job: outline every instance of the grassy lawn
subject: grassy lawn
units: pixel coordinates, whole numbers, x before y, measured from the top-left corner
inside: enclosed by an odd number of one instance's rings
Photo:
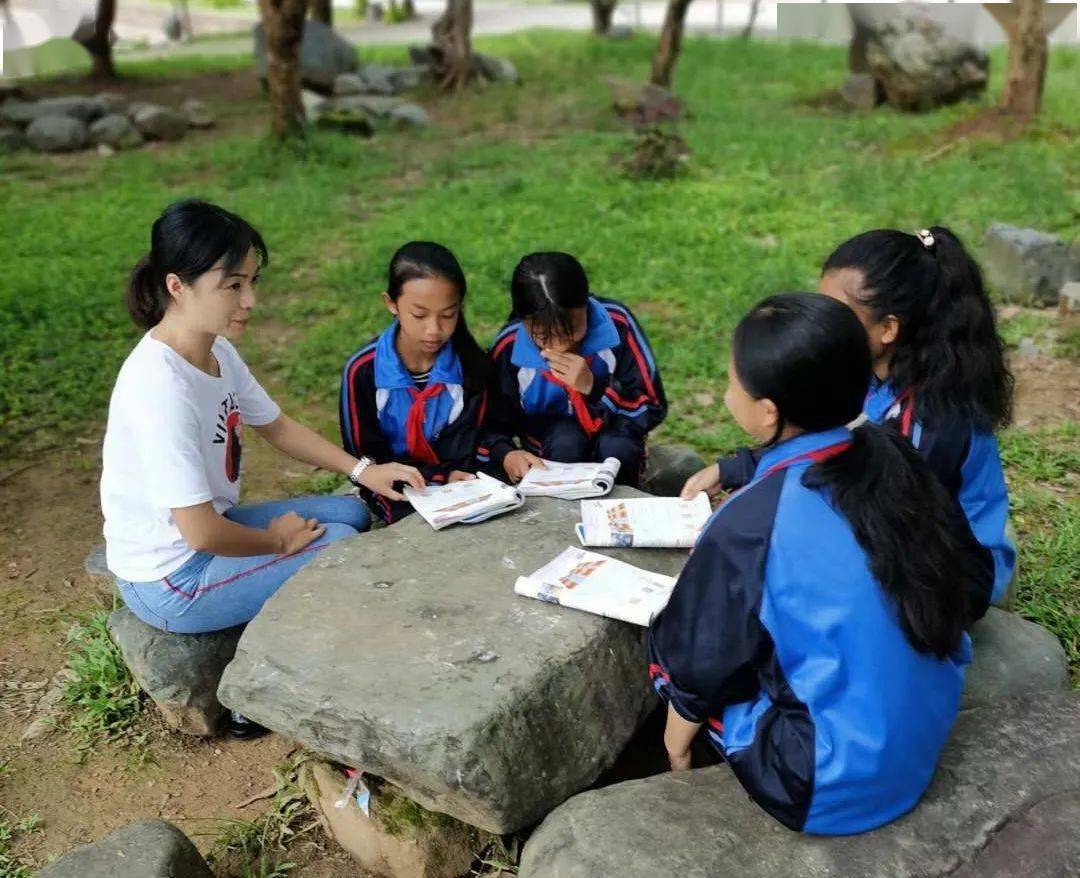
[[[2,157],[0,234],[6,245],[0,272],[0,456],[70,435],[97,435],[116,369],[137,336],[120,305],[126,272],[148,245],[149,224],[167,201],[196,193],[221,202],[259,225],[272,249],[258,316],[243,347],[251,363],[284,402],[334,433],[338,372],[345,357],[385,324],[378,294],[390,252],[410,237],[439,240],[455,250],[470,277],[470,321],[487,340],[508,312],[508,277],[518,257],[533,249],[571,250],[583,261],[596,291],[625,299],[647,327],[661,363],[673,410],[660,435],[712,453],[730,448],[740,437],[719,404],[728,333],[748,304],[778,289],[813,288],[822,259],[838,241],[867,227],[948,224],[978,250],[986,226],[995,220],[1042,228],[1072,239],[1080,226],[1080,51],[1059,49],[1052,54],[1043,117],[1026,137],[1008,144],[982,140],[941,150],[942,133],[973,110],[969,104],[918,117],[882,109],[869,115],[839,113],[813,101],[844,76],[844,48],[688,39],[675,86],[693,111],[682,130],[693,151],[686,175],[670,183],[640,183],[624,178],[612,157],[627,147],[628,133],[611,117],[605,75],[644,77],[653,43],[647,36],[622,43],[597,42],[584,35],[535,32],[477,42],[481,50],[510,56],[526,83],[445,99],[421,95],[437,121],[430,131],[382,135],[373,142],[320,133],[303,151],[274,149],[262,138],[262,117],[215,137],[194,136],[179,146],[99,158]],[[1003,439],[1022,538],[1022,611],[1056,630],[1070,650],[1074,669],[1080,668],[1079,531],[1067,508],[1076,501],[1077,431],[1074,425],[1030,434],[1013,429]],[[235,70],[248,62],[228,57],[127,67],[124,74],[146,80]],[[209,94],[224,118],[239,118],[258,109]],[[363,51],[365,58],[404,62],[403,47]],[[994,53],[992,96],[999,90],[1005,56]],[[1075,334],[1065,353],[1077,357]]]

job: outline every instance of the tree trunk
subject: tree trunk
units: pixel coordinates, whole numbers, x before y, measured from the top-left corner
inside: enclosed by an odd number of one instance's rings
[[[612,22],[613,14],[617,5],[617,0],[590,0],[590,4],[592,12],[593,26],[594,35],[602,36],[607,35],[610,31]]]
[[[267,81],[271,110],[271,128],[277,139],[283,140],[303,132],[304,114],[301,98],[299,48],[302,36],[307,0],[258,0],[266,41],[267,63]]]
[[[310,0],[310,14],[312,19],[320,21],[328,26],[332,26],[333,13],[332,0]]]
[[[650,80],[653,84],[666,88],[670,88],[673,70],[679,54],[684,26],[685,16],[691,0],[669,0],[656,51],[654,55]]]
[[[852,4],[847,5],[852,31],[852,35],[848,55],[848,67],[850,73],[870,73],[870,66],[867,57],[867,46],[871,33],[865,14]]]
[[[742,34],[743,40],[749,40],[752,34],[755,23],[759,12],[760,0],[751,0],[747,24]]]
[[[432,28],[433,39],[440,61],[437,72],[443,90],[456,90],[462,88],[472,80],[477,73],[471,47],[472,7],[472,0],[448,0],[446,9],[441,17],[437,19]]]
[[[999,105],[999,109],[1026,120],[1032,118],[1040,109],[1047,67],[1047,39],[1044,21],[1044,0],[1013,0],[1017,13],[1015,28],[1010,30],[1007,68],[1005,84]]]
[[[111,36],[116,7],[116,0],[98,0],[93,29],[89,38],[83,44],[92,57],[91,77],[102,78],[112,79],[117,78],[112,58]]]

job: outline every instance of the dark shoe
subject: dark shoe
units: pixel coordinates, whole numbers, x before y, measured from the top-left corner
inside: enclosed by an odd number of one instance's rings
[[[270,730],[255,723],[236,711],[229,711],[224,726],[227,733],[232,737],[238,739],[249,739],[259,737],[265,734]]]

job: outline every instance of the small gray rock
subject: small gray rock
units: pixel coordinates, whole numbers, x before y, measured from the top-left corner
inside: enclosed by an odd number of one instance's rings
[[[382,95],[394,95],[397,91],[394,78],[394,68],[376,64],[367,64],[362,67],[357,74],[364,84],[364,93]]]
[[[362,94],[366,92],[366,82],[363,77],[356,73],[342,73],[335,77],[333,85],[333,92],[334,96],[342,96],[358,94]]]
[[[41,100],[36,103],[35,110],[38,119],[45,116],[67,116],[88,123],[104,115],[110,111],[109,104],[97,97],[92,97],[70,96],[72,97],[58,97]]]
[[[39,117],[38,103],[34,101],[26,101],[12,98],[0,105],[0,121],[21,127],[25,127]]]
[[[993,843],[1038,807],[1040,830],[1034,822],[1030,829],[1059,843],[1043,857],[1061,862],[1076,845],[1074,796],[1080,789],[1080,692],[1060,692],[1009,700],[960,714],[929,790],[911,812],[886,826],[864,834],[841,837],[811,836],[787,831],[752,802],[727,766],[662,774],[577,795],[551,813],[527,841],[521,863],[520,878],[654,878],[675,875],[685,878],[714,878],[727,875],[749,878],[939,878],[962,874],[967,878],[987,878],[991,874],[1054,876],[1076,874],[1071,869],[992,872],[975,866],[1003,863]],[[1009,851],[1033,850],[1030,837],[1020,828],[1009,838]],[[1054,816],[1068,806],[1064,822]]]
[[[339,131],[344,133],[367,137],[373,136],[374,127],[368,113],[361,109],[355,108],[325,106],[319,111],[316,123],[319,128]]]
[[[168,141],[175,141],[183,138],[187,130],[188,123],[184,116],[174,110],[161,106],[152,105],[139,107],[132,116],[132,120],[135,126],[142,135],[148,139]]]
[[[46,115],[36,119],[26,128],[26,139],[35,150],[55,153],[79,150],[85,147],[88,141],[88,133],[86,124],[78,119],[66,116],[52,116]]]
[[[114,149],[123,149],[137,147],[143,143],[143,137],[127,116],[114,113],[105,116],[92,123],[89,130],[90,139],[93,144],[105,145]],[[104,574],[109,575],[107,569]]]
[[[205,634],[175,634],[162,631],[142,622],[125,607],[113,612],[108,619],[109,631],[124,657],[125,662],[140,686],[156,704],[171,727],[186,734],[203,737],[214,735],[224,711],[217,697],[217,688],[225,667],[233,657],[243,626]]]
[[[647,460],[641,486],[643,490],[656,496],[669,497],[678,497],[687,479],[707,465],[704,459],[695,451],[687,446],[679,445],[658,445],[649,447]]]
[[[188,98],[180,105],[180,112],[186,118],[188,126],[198,129],[207,129],[213,127],[216,122],[216,118],[204,101],[194,98]]]
[[[403,105],[404,101],[399,98],[386,96],[366,94],[362,95],[350,95],[330,100],[321,109],[322,115],[329,112],[344,111],[361,112],[373,117],[380,118],[388,117],[393,110]]]
[[[320,114],[323,109],[328,103],[328,99],[313,91],[306,89],[302,89],[301,94],[301,101],[305,114],[305,118],[309,124],[313,124],[317,121]]]
[[[1031,358],[1039,356],[1045,352],[1035,343],[1031,337],[1022,337],[1018,343],[1017,347],[1017,351],[1020,356]]]
[[[626,25],[612,25],[608,30],[606,35],[610,40],[617,41],[623,41],[632,39],[635,32],[632,26]]]
[[[1017,696],[1068,689],[1069,684],[1068,662],[1064,649],[1058,639],[1044,627],[1014,614],[991,606],[984,618],[974,625],[971,632],[974,659],[966,674],[965,687],[961,705],[963,709],[982,706]]]
[[[520,83],[520,77],[514,64],[506,59],[479,53],[474,53],[475,62],[480,73],[484,78],[492,82],[507,82],[515,84]]]
[[[1067,280],[1070,281],[1080,282],[1080,238],[1073,240],[1068,249],[1067,256]]]
[[[108,113],[126,114],[128,107],[128,100],[123,94],[116,92],[110,92],[106,91],[96,95],[96,99],[106,108]]]
[[[1028,228],[1022,228],[995,222],[989,227],[984,240],[983,266],[988,283],[1006,300],[1037,305],[1056,305],[1060,289],[1067,277],[1068,253],[1064,242],[1057,236]]]
[[[309,19],[304,22],[300,50],[300,72],[302,85],[326,94],[332,90],[335,77],[340,73],[356,71],[358,64],[356,46],[338,34],[329,26],[317,20]],[[264,80],[267,74],[265,35],[260,21],[253,30],[257,75]]]
[[[862,110],[870,110],[875,108],[879,102],[878,85],[873,76],[867,73],[853,73],[846,78],[840,89],[840,93],[845,102],[854,108]]]
[[[146,820],[130,824],[96,842],[75,849],[41,871],[40,878],[213,878],[212,872],[192,842],[173,824],[160,820]]]
[[[93,578],[97,578],[111,581],[115,578],[107,565],[107,557],[105,544],[101,544],[94,549],[86,559],[84,563],[84,568],[86,573]]]
[[[392,123],[402,127],[426,127],[430,125],[430,120],[425,110],[420,106],[409,103],[405,103],[391,109],[388,116]]]

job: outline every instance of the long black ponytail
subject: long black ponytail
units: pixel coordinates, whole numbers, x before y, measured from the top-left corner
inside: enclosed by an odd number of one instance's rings
[[[459,293],[460,305],[456,327],[451,339],[455,351],[461,363],[466,388],[474,392],[480,392],[486,387],[489,364],[487,356],[470,331],[465,317],[464,302],[467,292],[467,284],[465,275],[457,259],[449,249],[437,243],[422,241],[411,241],[400,247],[391,258],[388,271],[387,293],[392,301],[397,301],[405,284],[412,279],[439,278],[455,286]]]
[[[861,272],[863,281],[858,297],[878,321],[891,313],[899,320],[899,332],[890,366],[890,380],[899,390],[914,389],[920,414],[929,417],[960,416],[986,432],[1008,424],[1011,418],[1013,378],[1006,365],[1004,347],[996,329],[993,309],[979,268],[956,235],[947,228],[935,226],[916,236],[888,228],[864,232],[841,244],[826,260],[822,273],[847,268]]]
[[[803,485],[823,490],[832,505],[847,519],[878,583],[896,606],[902,631],[916,650],[943,658],[958,648],[964,628],[981,612],[970,597],[987,591],[992,572],[988,553],[975,540],[961,510],[906,439],[890,430],[867,423],[854,429],[852,445],[843,453],[811,466],[803,476]],[[789,293],[770,297],[753,308],[736,329],[732,356],[739,380],[753,397],[772,399],[785,423],[814,433],[842,426],[858,417],[872,371],[866,333],[853,311],[841,303],[817,294]]]
[[[170,204],[152,226],[150,252],[137,262],[130,276],[126,297],[126,306],[133,321],[141,328],[150,329],[161,321],[171,300],[165,285],[166,275],[175,274],[188,285],[220,263],[226,274],[242,263],[253,247],[261,265],[268,261],[268,250],[259,232],[242,218],[212,203],[197,199],[186,199]]]

